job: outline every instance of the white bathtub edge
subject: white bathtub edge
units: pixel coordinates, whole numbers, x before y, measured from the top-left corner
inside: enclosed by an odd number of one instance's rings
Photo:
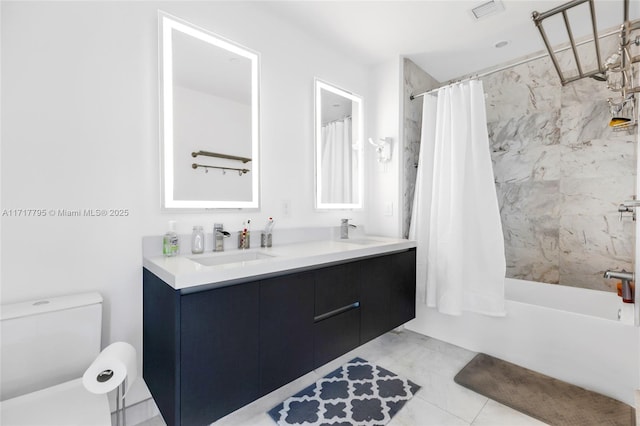
[[[622,401],[635,407],[635,393],[639,386],[640,369],[638,365],[639,329],[632,325],[597,317],[514,301],[506,301],[507,317],[498,318],[469,313],[456,317],[442,314],[418,302],[416,309],[416,318],[405,325],[407,329],[478,352],[482,352]]]

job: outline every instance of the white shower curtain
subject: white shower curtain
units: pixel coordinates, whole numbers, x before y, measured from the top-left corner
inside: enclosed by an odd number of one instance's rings
[[[436,96],[424,95],[421,145],[410,232],[410,238],[417,240],[417,277],[418,299],[446,314],[459,315],[465,310],[496,316],[504,315],[504,283],[506,266],[503,236],[491,160],[487,129],[483,87],[481,81],[475,80],[441,88]]]
[[[323,202],[330,203],[352,203],[352,121],[351,117],[347,117],[342,120],[335,121],[328,123],[322,127],[322,193],[321,198]]]

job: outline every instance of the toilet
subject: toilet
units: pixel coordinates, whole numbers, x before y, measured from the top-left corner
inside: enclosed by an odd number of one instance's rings
[[[100,353],[103,299],[99,293],[93,292],[19,303],[2,305],[0,312],[0,424],[13,426],[30,425],[76,425],[81,426],[97,425],[111,426],[111,412],[106,394],[94,394],[85,389],[82,382],[83,373]]]

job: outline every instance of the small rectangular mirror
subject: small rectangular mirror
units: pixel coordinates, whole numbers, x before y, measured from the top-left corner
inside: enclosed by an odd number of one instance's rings
[[[315,129],[316,209],[355,209],[362,208],[363,202],[364,175],[363,158],[363,105],[361,97],[316,78],[315,83]]]
[[[161,44],[161,106],[163,190],[163,207],[168,208],[259,208],[259,54],[233,42],[163,12],[159,12]]]

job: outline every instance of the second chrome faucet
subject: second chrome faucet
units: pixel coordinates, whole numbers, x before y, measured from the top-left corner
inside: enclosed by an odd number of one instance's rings
[[[356,225],[350,224],[349,223],[349,219],[341,219],[340,238],[343,239],[348,239],[349,237],[349,228],[356,228]]]
[[[223,230],[223,224],[214,224],[213,235],[214,241],[214,245],[213,252],[219,252],[224,251],[224,238],[230,237],[230,233]]]

